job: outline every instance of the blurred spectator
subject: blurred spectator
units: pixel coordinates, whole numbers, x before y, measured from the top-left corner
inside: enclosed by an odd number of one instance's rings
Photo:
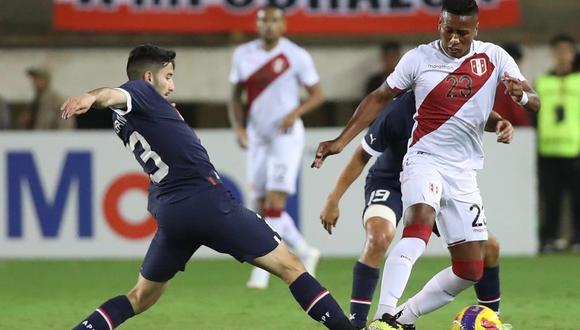
[[[544,202],[540,228],[540,242],[542,253],[565,248],[566,241],[559,238],[563,210],[562,201],[565,193],[569,193],[571,198],[573,231],[571,245],[573,249],[580,252],[580,73],[573,71],[573,64],[576,54],[575,42],[573,38],[567,35],[558,35],[550,42],[554,66],[551,71],[539,77],[536,82],[536,89],[542,101],[542,107],[538,114],[537,122],[538,134],[538,161],[540,202]]]
[[[50,84],[51,80],[50,72],[43,68],[29,68],[26,72],[31,80],[34,90],[34,98],[28,109],[22,113],[19,119],[18,124],[21,128],[41,130],[70,129],[75,127],[75,120],[72,118],[66,121],[61,119],[59,110],[64,100],[57,92],[52,89]]]
[[[11,114],[10,109],[4,99],[0,96],[0,130],[4,130],[12,128],[11,127]]]
[[[525,111],[522,106],[513,101],[511,97],[506,92],[505,84],[499,84],[497,90],[493,109],[505,119],[511,122],[515,126],[531,126],[531,121],[528,112]],[[523,58],[523,51],[520,45],[511,43],[501,46],[514,60],[521,68],[521,61]]]
[[[381,70],[375,73],[368,78],[365,85],[365,95],[373,91],[381,85],[386,79],[390,73],[392,73],[401,56],[401,45],[396,42],[386,42],[381,45],[381,53],[380,57],[381,65]]]

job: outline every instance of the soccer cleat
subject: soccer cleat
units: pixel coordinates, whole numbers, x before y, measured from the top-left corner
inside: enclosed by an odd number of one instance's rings
[[[502,326],[502,330],[512,330],[513,328],[513,326],[511,324],[507,323],[503,323]]]
[[[251,275],[247,283],[246,282],[246,287],[250,289],[259,289],[263,290],[268,288],[270,274],[268,272],[257,267],[254,267],[252,270]]]
[[[396,320],[396,316],[391,315],[387,313],[384,313],[381,319],[375,320],[368,325],[367,330],[416,330],[415,326],[411,324],[407,325],[400,324]]]

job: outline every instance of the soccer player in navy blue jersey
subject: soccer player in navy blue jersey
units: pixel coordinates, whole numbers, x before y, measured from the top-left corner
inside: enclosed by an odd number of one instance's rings
[[[113,112],[114,130],[125,146],[133,152],[136,159],[150,178],[148,209],[157,221],[158,228],[144,259],[136,285],[125,295],[120,295],[107,301],[77,325],[74,329],[113,329],[129,318],[146,310],[156,302],[164,291],[169,280],[179,271],[183,271],[187,262],[200,246],[204,245],[222,253],[229,254],[241,262],[247,262],[267,270],[288,283],[291,293],[305,311],[315,320],[320,322],[330,329],[354,329],[348,319],[328,291],[306,272],[300,260],[289,252],[278,236],[258,215],[239,204],[222,184],[219,176],[195,133],[184,121],[176,109],[167,99],[174,89],[175,52],[162,49],[152,45],[143,45],[131,50],[127,65],[127,73],[129,80],[119,88],[100,88],[66,100],[61,109],[63,118],[67,119],[85,113],[92,108],[110,108]]]
[[[361,255],[354,267],[350,306],[350,316],[352,324],[359,329],[365,328],[374,291],[378,282],[380,272],[379,267],[389,246],[395,235],[395,228],[402,216],[401,185],[399,178],[402,167],[403,158],[407,151],[407,145],[414,123],[413,116],[415,112],[415,99],[412,90],[399,95],[390,103],[369,128],[363,139],[350,160],[343,170],[327,200],[320,216],[324,228],[331,234],[339,218],[339,202],[344,193],[359,176],[371,157],[375,156],[377,159],[368,172],[365,185],[365,206],[363,214],[363,226],[366,232],[366,241]],[[499,283],[499,245],[495,237],[491,236],[486,245],[485,267],[483,279],[475,286],[479,304],[485,305],[498,312],[500,296]],[[511,141],[513,130],[511,124],[492,111],[485,130],[498,133],[498,142],[507,143]]]

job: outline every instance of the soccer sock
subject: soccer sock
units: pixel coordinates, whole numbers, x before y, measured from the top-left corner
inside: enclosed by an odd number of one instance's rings
[[[500,307],[500,287],[499,270],[499,266],[494,267],[485,267],[483,275],[479,282],[475,284],[475,289],[478,301],[479,304],[487,307],[493,310],[497,313],[499,313]]]
[[[350,315],[351,323],[356,327],[360,329],[365,327],[373,296],[378,280],[380,272],[379,269],[368,266],[358,261],[357,261],[353,269],[353,278],[350,305]]]
[[[282,226],[284,227],[284,233],[281,233],[283,239],[287,242],[289,246],[293,248],[299,256],[301,256],[308,253],[310,249],[303,236],[300,232],[296,226],[296,224],[290,215],[285,211],[283,211],[278,221],[282,222]]]
[[[403,237],[395,246],[389,255],[385,263],[381,283],[381,291],[378,308],[374,318],[380,319],[384,313],[394,314],[398,301],[402,294],[407,284],[413,265],[425,250],[432,228],[426,225],[411,225],[404,228]]]
[[[452,267],[448,267],[437,274],[427,282],[421,291],[411,298],[404,304],[399,307],[397,312],[402,312],[397,321],[403,324],[412,324],[421,316],[437,309],[452,301],[456,295],[465,289],[473,285],[475,282],[463,279],[454,274]]]
[[[290,284],[289,288],[295,299],[312,319],[321,323],[329,329],[337,330],[352,329],[352,326],[340,307],[328,291],[320,285],[320,283],[309,274],[305,272],[297,278],[294,282]]]
[[[98,308],[78,325],[72,330],[84,330],[88,329],[97,330],[111,330],[117,327],[129,318],[135,315],[131,304],[126,295],[120,295],[107,301]]]

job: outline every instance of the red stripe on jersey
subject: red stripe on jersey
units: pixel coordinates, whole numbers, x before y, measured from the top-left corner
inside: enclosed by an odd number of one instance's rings
[[[289,60],[284,54],[280,54],[266,63],[256,71],[245,81],[245,85],[247,92],[248,104],[251,105],[256,98],[277,78],[289,69]]]
[[[463,106],[467,102],[478,92],[491,76],[495,67],[486,54],[476,54],[466,59],[456,70],[445,77],[438,85],[433,88],[423,101],[418,109],[416,118],[417,126],[413,133],[411,146],[417,142],[424,136],[436,130],[459,111]]]

